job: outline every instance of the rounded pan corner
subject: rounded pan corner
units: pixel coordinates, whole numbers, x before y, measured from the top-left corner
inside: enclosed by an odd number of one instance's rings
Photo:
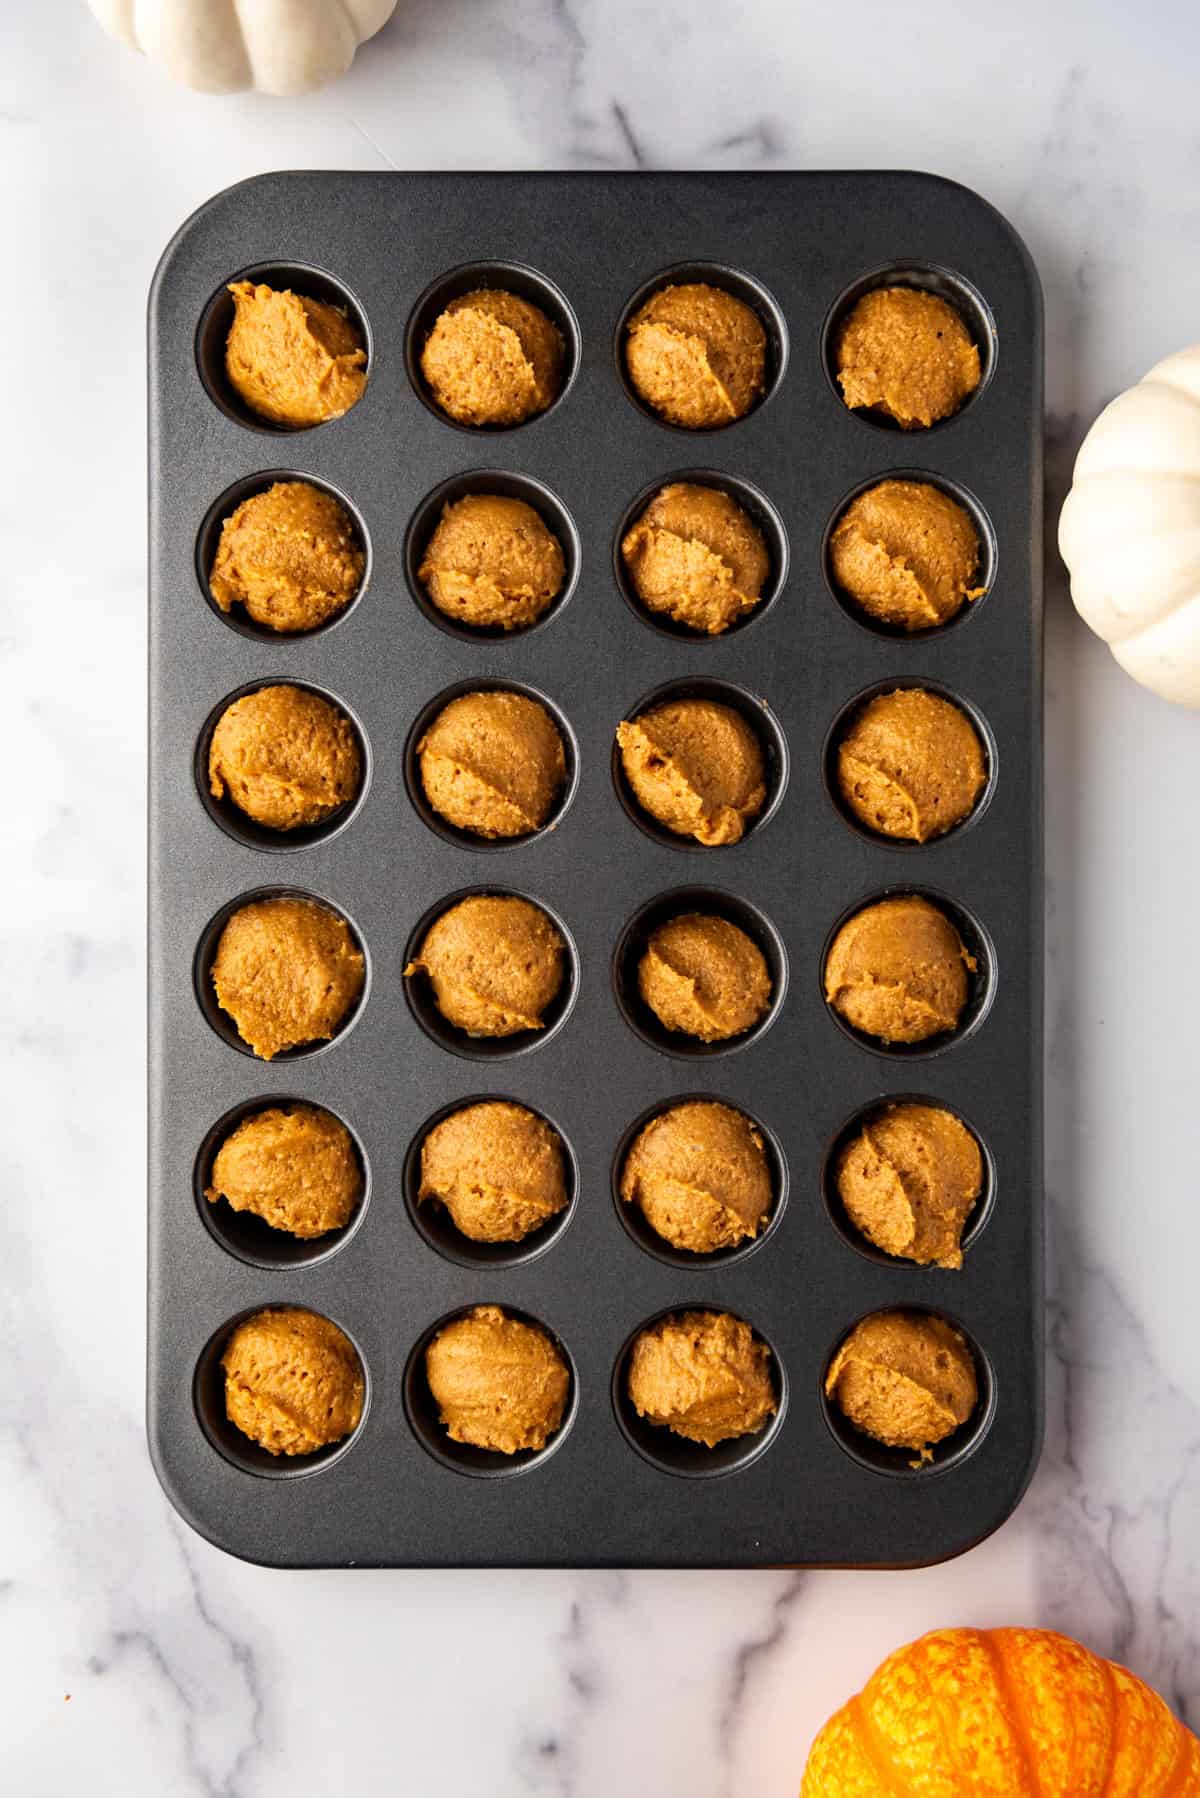
[[[879,1564],[900,1571],[913,1571],[942,1565],[956,1559],[980,1546],[1006,1525],[1015,1513],[1028,1490],[1038,1469],[1044,1444],[1044,1406],[1040,1401],[1032,1418],[1033,1425],[1027,1454],[1010,1481],[997,1479],[993,1491],[995,1501],[992,1515],[981,1527],[976,1523],[958,1540],[927,1557]]]
[[[1028,286],[1039,332],[1044,311],[1043,289],[1037,267],[1026,242],[1007,216],[996,205],[977,190],[952,177],[928,170],[913,169],[893,172],[893,178],[905,178],[954,196],[958,202],[978,211],[981,216],[998,231],[1013,252]]]
[[[174,1512],[184,1524],[209,1544],[234,1558],[252,1565],[270,1565],[220,1537],[195,1511],[176,1482],[158,1435],[158,1420],[152,1376],[148,1383],[144,1422],[147,1453],[151,1468],[162,1492]]]
[[[268,184],[289,182],[303,171],[276,171],[258,173],[235,182],[213,194],[192,211],[175,230],[164,247],[156,263],[148,289],[147,304],[147,323],[153,334],[161,297],[175,264],[201,226],[222,209],[239,201],[248,191]]]
[[[152,1387],[150,1387],[146,1406],[145,1427],[148,1459],[160,1487],[172,1509],[184,1524],[209,1545],[234,1559],[249,1565],[280,1571],[294,1571],[299,1564],[253,1552],[224,1537],[214,1525],[194,1508],[175,1479],[157,1432],[157,1418]]]

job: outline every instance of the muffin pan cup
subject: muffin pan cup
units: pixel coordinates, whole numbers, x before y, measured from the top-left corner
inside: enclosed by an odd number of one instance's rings
[[[158,1475],[185,1519],[228,1552],[276,1565],[925,1565],[967,1549],[1005,1520],[1033,1472],[1041,1431],[1041,316],[1038,280],[1007,223],[970,191],[921,174],[267,175],[217,196],[182,228],[159,265],[150,306],[151,613],[149,1439]],[[225,696],[264,677],[308,683],[345,701],[371,746],[371,788],[344,827],[289,854],[286,883],[340,908],[361,936],[372,974],[355,1026],[320,1051],[265,1063],[235,1051],[200,1010],[193,974],[204,928],[226,905],[280,880],[279,860],[217,827],[196,790],[194,759],[207,718]],[[371,583],[334,630],[268,641],[229,628],[196,588],[197,540],[219,496],[279,465],[278,445],[214,401],[200,368],[212,347],[200,324],[227,279],[253,266],[319,268],[355,297],[371,337],[370,381],[345,418],[288,437],[287,468],[347,496],[370,544]],[[787,745],[788,785],[770,824],[721,851],[657,842],[628,817],[612,780],[613,731],[638,695],[686,681],[723,681],[766,704]],[[521,1052],[466,1059],[428,1037],[404,994],[403,958],[415,924],[452,894],[479,888],[523,892],[562,918],[579,953],[573,1007],[559,1030]],[[613,536],[635,497],[692,465],[769,495],[789,539],[786,581],[756,626],[713,641],[644,628],[613,579]],[[858,1254],[832,1222],[821,1187],[828,1148],[862,1108],[915,1089],[955,1110],[982,1140],[994,1184],[987,1227],[957,1273]],[[754,1253],[687,1266],[647,1253],[612,1202],[612,1158],[634,1120],[684,1094],[712,1094],[760,1119],[787,1164],[787,1209]],[[482,851],[431,830],[406,790],[403,747],[422,707],[461,683],[513,683],[546,694],[573,729],[578,787],[558,826],[516,846]],[[472,1267],[442,1256],[415,1230],[404,1195],[405,1158],[433,1114],[494,1093],[555,1118],[571,1145],[579,1181],[568,1226],[537,1256]],[[353,1130],[371,1172],[371,1205],[331,1253],[277,1268],[238,1258],[207,1226],[195,1202],[195,1159],[219,1118],[276,1097],[324,1104]],[[965,627],[910,642],[864,630],[829,593],[822,556],[829,524],[856,489],[896,467],[927,473],[976,495],[995,541],[996,586]],[[480,470],[543,483],[578,532],[575,593],[531,633],[476,639],[436,628],[408,590],[406,533],[434,488]],[[985,814],[940,842],[899,850],[850,829],[823,787],[823,751],[832,722],[855,695],[890,679],[928,682],[979,707],[999,754]],[[611,970],[618,940],[643,907],[689,888],[714,888],[769,920],[786,952],[787,990],[769,1028],[735,1054],[675,1056],[634,1033],[619,1005]],[[520,429],[471,433],[438,418],[410,380],[410,325],[423,294],[465,264],[515,264],[554,284],[579,326],[573,384],[559,403]],[[995,990],[977,1028],[919,1061],[875,1051],[840,1029],[822,1000],[821,955],[836,920],[892,888],[942,893],[987,932]],[[515,1479],[479,1479],[430,1452],[405,1399],[409,1357],[438,1320],[485,1302],[539,1321],[564,1345],[574,1370],[571,1427]],[[744,273],[778,306],[778,376],[767,404],[693,444],[632,405],[612,359],[618,324],[635,294],[681,264]],[[862,277],[885,268],[948,271],[983,299],[989,383],[958,416],[933,431],[886,434],[846,409],[829,383],[822,332],[832,307]],[[787,1401],[776,1427],[716,1478],[695,1478],[634,1448],[614,1398],[614,1370],[635,1330],[668,1311],[712,1305],[748,1320],[774,1348]],[[216,1341],[250,1309],[301,1304],[337,1320],[363,1356],[372,1402],[350,1445],[289,1479],[214,1447],[208,1375]],[[838,1342],[865,1312],[910,1305],[959,1322],[982,1358],[989,1402],[933,1468],[918,1472],[850,1451],[827,1417],[821,1379]]]

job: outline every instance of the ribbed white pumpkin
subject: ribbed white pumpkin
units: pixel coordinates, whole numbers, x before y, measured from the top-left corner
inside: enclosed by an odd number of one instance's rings
[[[1079,450],[1070,491],[1059,521],[1059,548],[1071,574],[1071,594],[1077,610],[1134,679],[1167,699],[1187,706],[1200,706],[1200,347],[1199,343],[1160,362],[1137,384],[1116,398],[1097,418]]]
[[[360,44],[376,33],[393,13],[397,0],[88,0],[94,14],[110,34],[142,52],[185,86],[204,92],[225,93],[248,89],[279,96],[304,93],[346,72]]]

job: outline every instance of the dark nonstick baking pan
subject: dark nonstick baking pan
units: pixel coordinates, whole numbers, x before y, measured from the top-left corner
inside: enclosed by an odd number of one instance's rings
[[[179,1511],[210,1540],[248,1559],[280,1565],[915,1565],[959,1553],[1002,1523],[1033,1472],[1041,1416],[1041,311],[1036,274],[1010,226],[970,191],[922,174],[438,175],[295,173],[266,176],[220,194],[185,224],[162,258],[150,305],[151,614],[149,1432],[154,1464]],[[406,747],[416,718],[446,690],[508,683],[546,696],[566,723],[576,785],[554,829],[502,849],[434,829],[412,793]],[[459,1053],[438,1038],[401,972],[418,923],[449,896],[473,889],[527,894],[564,924],[572,956],[570,994],[554,1027],[516,1053]],[[830,1203],[829,1157],[857,1113],[898,1094],[937,1100],[965,1118],[983,1145],[989,1176],[960,1271],[929,1270],[868,1251]],[[345,914],[367,954],[367,990],[350,1027],[316,1051],[263,1062],[246,1053],[213,1005],[206,962],[217,922],[245,895],[282,890],[316,896]],[[849,825],[827,786],[829,731],[857,695],[904,683],[929,685],[964,702],[984,730],[991,766],[987,798],[967,825],[924,847],[890,845]],[[725,1098],[761,1123],[777,1178],[777,1216],[750,1251],[687,1262],[621,1216],[612,1169],[633,1125],[676,1096]],[[277,679],[332,695],[351,716],[370,765],[366,795],[339,827],[284,842],[237,829],[202,793],[203,742],[225,699]],[[902,468],[968,497],[985,537],[988,591],[944,630],[907,639],[872,631],[838,601],[825,562],[829,526],[856,489]],[[569,1146],[574,1199],[564,1222],[510,1256],[448,1245],[412,1217],[412,1151],[431,1118],[481,1094],[511,1097],[551,1119]],[[614,727],[649,695],[671,687],[720,693],[761,716],[774,786],[771,811],[737,846],[709,850],[639,828],[613,766]],[[269,638],[219,615],[203,581],[221,519],[277,470],[313,479],[348,502],[369,552],[362,594],[333,626],[306,638]],[[647,622],[621,590],[613,547],[637,497],[684,473],[727,480],[760,513],[777,565],[770,600],[727,636],[701,640]],[[836,922],[869,898],[917,889],[947,905],[978,954],[969,1030],[926,1053],[886,1053],[845,1031],[823,1001],[822,958]],[[680,272],[735,289],[757,309],[769,334],[769,391],[729,429],[689,434],[649,416],[625,387],[618,345],[631,304]],[[569,590],[539,626],[505,641],[446,628],[412,584],[432,495],[490,485],[532,496],[565,542]],[[290,1303],[324,1313],[350,1335],[367,1370],[366,1414],[350,1441],[313,1460],[272,1461],[226,1422],[218,1357],[233,1322],[258,1308]],[[256,1104],[316,1101],[347,1122],[368,1172],[366,1206],[341,1237],[288,1247],[223,1223],[201,1194],[215,1142]],[[865,1313],[897,1306],[938,1312],[967,1334],[981,1378],[977,1414],[921,1471],[859,1435],[825,1405],[822,1377],[839,1340]],[[485,1301],[540,1322],[567,1351],[573,1387],[565,1425],[544,1454],[504,1459],[459,1452],[439,1428],[419,1352],[440,1320]],[[245,273],[350,308],[366,333],[370,359],[365,397],[341,420],[300,432],[255,427],[224,382],[225,283]],[[951,421],[905,434],[843,407],[829,368],[830,331],[860,291],[893,280],[934,287],[962,308],[983,355],[981,388]],[[422,391],[414,357],[440,303],[480,284],[516,288],[550,310],[568,339],[569,380],[556,405],[520,429],[464,431],[437,414]],[[708,1452],[643,1423],[626,1406],[622,1365],[633,1334],[664,1312],[724,1309],[751,1323],[772,1348],[780,1408],[770,1430]],[[645,1027],[623,954],[651,917],[701,896],[758,935],[776,977],[770,1024],[722,1052],[693,1053]]]

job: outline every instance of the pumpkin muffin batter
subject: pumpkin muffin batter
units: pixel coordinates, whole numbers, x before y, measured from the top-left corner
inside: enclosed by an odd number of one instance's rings
[[[672,424],[695,430],[724,426],[744,416],[761,396],[765,384],[766,336],[758,316],[750,306],[723,289],[705,283],[691,283],[659,289],[631,319],[625,357],[633,387],[648,406]]]
[[[486,1101],[463,1107],[441,1121],[427,1135],[421,1148],[418,1202],[435,1201],[443,1204],[461,1234],[477,1242],[519,1242],[567,1206],[567,1187],[563,1151],[559,1136],[544,1119],[522,1106],[506,1101]]]
[[[231,385],[254,413],[281,427],[307,427],[342,416],[360,400],[366,384],[366,350],[359,332],[343,311],[325,302],[246,281],[229,284],[235,310],[226,346],[226,369]]]
[[[266,828],[283,831],[314,824],[346,805],[358,791],[362,771],[358,745],[348,720],[333,704],[309,690],[290,685],[275,685],[242,696],[225,709],[213,733],[209,753],[210,793],[219,800],[227,796],[240,811]]]
[[[416,957],[404,969],[405,977],[427,976],[438,1008],[449,1023],[473,1037],[500,1037],[543,1028],[543,1014],[559,993],[565,974],[565,946],[560,933],[541,909],[525,899],[509,895],[470,895],[440,915],[428,929]]]
[[[977,1376],[971,1351],[962,1335],[945,1321],[929,1314],[898,1311],[874,1313],[857,1324],[840,1346],[826,1377],[825,1390],[856,1428],[884,1445],[916,1451],[920,1462],[931,1460],[931,1449],[967,1422],[978,1402]]]
[[[622,540],[621,552],[637,595],[649,611],[664,614],[698,632],[716,636],[753,610],[770,575],[770,562],[762,532],[730,494],[704,485],[679,481],[661,489]]]
[[[902,894],[868,905],[851,917],[836,934],[825,965],[825,991],[828,1002],[854,1028],[888,1043],[914,1044],[956,1029],[968,998],[968,972],[977,968],[953,924],[943,911],[920,895]]]
[[[965,1222],[980,1195],[983,1182],[983,1157],[977,1140],[953,1113],[941,1107],[912,1102],[887,1105],[867,1119],[858,1134],[840,1151],[836,1173],[837,1191],[848,1218],[868,1240],[886,1253],[920,1263],[955,1269],[962,1266],[961,1234]]]
[[[764,759],[758,735],[737,710],[709,699],[689,698],[665,702],[616,727],[624,774],[636,799],[646,812],[674,834],[693,837],[706,847],[738,843],[747,825],[761,810],[767,795]]]
[[[343,1332],[325,1317],[302,1308],[284,1307],[263,1310],[243,1321],[233,1330],[222,1355],[227,1417],[239,1430],[273,1455],[298,1456],[312,1453],[344,1439],[360,1424],[365,1392],[364,1374],[355,1349]]]
[[[746,932],[721,916],[685,913],[655,928],[638,965],[638,994],[667,1030],[688,1034],[708,1044],[744,1034],[765,1015],[771,999],[771,982],[764,955]]]
[[[707,1447],[760,1430],[778,1407],[770,1371],[770,1352],[745,1323],[727,1313],[690,1310],[644,1329],[633,1344],[628,1373],[628,1395],[637,1413],[651,1423]]]
[[[937,294],[918,289],[891,287],[870,291],[857,302],[840,330],[835,350],[838,378],[847,407],[876,409],[907,429],[929,426],[955,413],[981,382],[980,355],[956,309]]]
[[[889,837],[925,842],[958,825],[970,814],[987,781],[986,755],[974,726],[962,708],[939,696],[918,688],[877,695],[858,711],[837,748],[837,784],[847,806],[866,827]]]
[[[212,1204],[224,1198],[235,1211],[252,1213],[274,1228],[301,1239],[314,1239],[348,1224],[363,1196],[363,1175],[349,1132],[339,1120],[322,1108],[307,1103],[268,1108],[249,1116],[228,1135],[217,1152],[205,1198]]]
[[[562,1423],[571,1384],[567,1363],[544,1329],[510,1316],[494,1305],[482,1305],[448,1323],[432,1340],[425,1353],[426,1377],[442,1423],[452,1440],[508,1456],[526,1450],[541,1450]]]
[[[483,691],[460,695],[445,706],[416,745],[423,788],[432,808],[455,827],[488,839],[522,837],[544,826],[566,778],[565,750],[558,727],[544,707],[525,695],[508,691]]]
[[[347,510],[329,494],[305,481],[280,482],[242,502],[224,522],[209,579],[209,591],[218,609],[227,614],[240,603],[254,623],[283,635],[315,630],[346,609],[362,583],[366,558]]]
[[[366,964],[344,919],[315,900],[281,897],[249,902],[232,915],[222,931],[211,970],[219,1005],[231,1016],[241,1037],[259,1057],[267,1061],[283,1050],[331,1038],[361,996]]]
[[[625,1159],[620,1182],[621,1199],[638,1206],[655,1232],[677,1248],[701,1254],[731,1247],[756,1236],[767,1220],[773,1200],[771,1178],[762,1134],[743,1113],[716,1101],[694,1100],[675,1105],[650,1120],[639,1133]]]
[[[560,543],[533,507],[518,498],[483,493],[470,494],[446,506],[425,550],[417,575],[436,608],[459,623],[478,629],[518,630],[536,622],[561,591],[565,576],[565,560]]]
[[[977,584],[981,548],[975,525],[966,509],[939,488],[927,482],[887,479],[857,496],[839,520],[829,540],[832,572],[840,588],[871,618],[909,633],[945,624],[959,612],[964,602],[980,597],[985,589]]]
[[[513,293],[497,289],[479,289],[452,300],[438,317],[421,351],[420,368],[436,403],[449,417],[464,425],[493,427],[517,425],[547,408],[558,396],[563,380],[565,345],[561,332],[541,309]]]

